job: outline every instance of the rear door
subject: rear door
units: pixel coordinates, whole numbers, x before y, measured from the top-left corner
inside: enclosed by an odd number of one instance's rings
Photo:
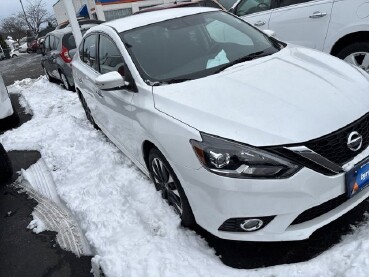
[[[235,7],[233,12],[247,22],[261,29],[269,29],[269,21],[271,16],[272,10],[276,4],[276,0],[240,0]]]
[[[42,57],[42,63],[46,71],[49,72],[50,67],[49,63],[50,51],[50,45],[49,40],[50,42],[50,36],[47,36],[44,41],[43,52],[44,53]]]
[[[57,78],[61,77],[59,75],[57,62],[57,58],[60,53],[59,47],[60,39],[59,37],[52,35],[50,35],[50,47],[49,66],[49,73],[53,76]]]
[[[98,99],[97,99],[95,83],[94,81],[99,74],[97,70],[96,56],[97,54],[97,34],[92,33],[84,38],[81,43],[79,49],[79,54],[81,62],[74,64],[73,71],[74,79],[76,83],[80,89],[83,95],[94,118],[96,118],[97,113],[97,109]]]
[[[269,24],[269,29],[270,29],[276,32],[276,37],[284,41],[303,46],[320,50],[323,50],[324,44],[328,29],[330,20],[333,3],[333,0],[278,0],[277,7],[272,13]]]

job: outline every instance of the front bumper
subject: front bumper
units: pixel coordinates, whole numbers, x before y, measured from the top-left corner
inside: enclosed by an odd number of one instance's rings
[[[369,188],[365,189],[350,199],[345,200],[342,204],[322,215],[299,224],[290,225],[300,214],[313,207],[320,205],[345,193],[345,174],[341,173],[334,176],[327,176],[316,172],[308,168],[304,168],[288,179],[263,180],[241,179],[228,178],[216,175],[202,168],[195,170],[174,164],[175,171],[183,186],[198,224],[215,236],[225,239],[245,241],[287,241],[308,239],[313,232],[343,215],[369,197]],[[273,220],[262,229],[252,232],[233,232],[219,231],[218,228],[227,220],[231,218],[253,218],[275,216]]]

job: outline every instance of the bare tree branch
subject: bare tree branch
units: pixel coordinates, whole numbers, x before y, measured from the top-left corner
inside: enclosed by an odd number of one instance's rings
[[[24,20],[18,16],[14,15],[13,15],[2,20],[0,24],[1,29],[1,33],[5,34],[7,36],[12,36],[14,40],[18,40],[27,35],[27,24],[25,24]]]
[[[40,31],[42,25],[48,25],[49,21],[51,25],[55,20],[54,16],[50,15],[43,0],[28,0],[24,8],[24,12],[19,12],[18,14],[8,17],[1,21],[0,25],[0,29],[4,34],[11,35],[13,38],[18,40],[23,37],[27,35],[27,29],[34,34],[32,35],[37,35]]]

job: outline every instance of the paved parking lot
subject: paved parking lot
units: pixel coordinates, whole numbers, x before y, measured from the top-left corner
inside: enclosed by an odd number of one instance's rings
[[[13,84],[17,80],[21,80],[27,78],[37,78],[41,75],[43,75],[43,72],[40,61],[41,61],[41,54],[30,53],[32,54],[27,54],[14,58],[0,61],[0,67],[2,75],[6,86]]]

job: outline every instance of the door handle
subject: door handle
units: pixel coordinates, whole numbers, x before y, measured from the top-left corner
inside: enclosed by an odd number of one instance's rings
[[[82,78],[78,77],[78,81],[81,83],[83,83],[83,82]]]
[[[256,21],[258,22],[254,23],[254,26],[259,27],[264,25],[267,23],[264,21]]]
[[[313,19],[317,18],[320,18],[326,16],[327,14],[326,12],[322,12],[316,11],[318,12],[314,12],[313,14],[308,17]]]

